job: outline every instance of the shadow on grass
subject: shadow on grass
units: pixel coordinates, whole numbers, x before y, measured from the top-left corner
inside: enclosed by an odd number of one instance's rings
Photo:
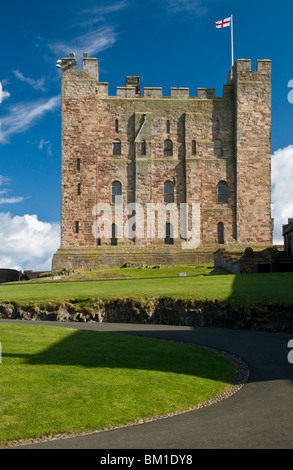
[[[293,291],[292,287],[293,279],[293,273],[287,272],[275,273],[267,273],[241,274],[235,275],[231,293],[228,300],[235,301],[250,305],[263,304],[273,304],[286,305],[290,306],[292,311],[293,299]]]
[[[68,336],[52,346],[37,354],[27,354],[17,353],[13,354],[3,353],[3,357],[13,357],[24,359],[26,364],[36,365],[80,366],[86,368],[113,368],[147,370],[189,375],[196,376],[212,380],[218,380],[230,382],[233,378],[233,367],[220,356],[202,348],[197,348],[170,341],[162,341],[153,338],[137,337],[132,335],[106,332],[76,330]]]

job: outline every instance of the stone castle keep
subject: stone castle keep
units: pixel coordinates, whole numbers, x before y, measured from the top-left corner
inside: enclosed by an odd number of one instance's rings
[[[196,97],[189,97],[189,88],[171,88],[169,96],[163,96],[161,87],[146,87],[141,91],[140,78],[136,76],[127,77],[125,87],[118,87],[116,96],[108,96],[108,83],[99,82],[98,60],[84,54],[83,69],[77,69],[75,56],[62,59],[61,246],[53,258],[53,270],[63,268],[91,268],[118,267],[126,263],[163,264],[189,264],[213,261],[213,254],[219,247],[248,246],[267,246],[272,244],[271,197],[271,60],[259,60],[255,71],[251,71],[251,61],[242,59],[236,61],[223,88],[223,97],[216,97],[213,88],[198,88]],[[150,205],[155,205],[154,218],[148,219]],[[178,210],[179,217],[175,220],[170,209]],[[150,219],[153,232],[148,231]],[[187,217],[182,218],[183,208]],[[159,225],[164,228],[159,233]]]

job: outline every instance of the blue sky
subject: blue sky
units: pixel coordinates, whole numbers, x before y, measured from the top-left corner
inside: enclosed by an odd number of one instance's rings
[[[293,203],[291,177],[293,170],[293,104],[288,101],[289,82],[293,77],[292,42],[292,2],[284,0],[277,3],[260,0],[233,1],[221,0],[115,0],[25,1],[12,0],[1,5],[0,134],[0,267],[19,267],[23,269],[50,269],[51,257],[59,245],[60,201],[60,131],[61,122],[60,105],[61,72],[55,66],[57,60],[74,51],[80,62],[83,51],[99,59],[101,81],[109,82],[109,92],[114,96],[117,86],[124,86],[126,75],[141,75],[144,86],[163,86],[163,95],[169,95],[170,87],[189,86],[191,96],[195,96],[197,87],[215,87],[217,96],[222,96],[222,89],[231,66],[230,28],[215,29],[215,21],[234,15],[234,59],[242,58],[251,59],[254,70],[257,59],[272,59],[272,207],[275,220],[275,242],[281,242],[281,224],[286,223],[288,217],[293,217]]]

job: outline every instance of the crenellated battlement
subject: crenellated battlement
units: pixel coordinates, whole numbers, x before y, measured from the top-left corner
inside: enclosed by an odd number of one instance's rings
[[[214,88],[197,88],[195,97],[190,96],[189,89],[188,87],[171,87],[169,96],[163,96],[163,87],[144,87],[141,91],[140,84],[140,76],[126,76],[125,86],[118,86],[116,89],[116,97],[121,98],[125,98],[164,99],[187,99],[191,98],[204,99],[212,99],[216,97],[215,90]],[[93,80],[97,80],[98,91],[98,95],[101,99],[109,96],[109,84],[105,82],[99,82],[99,74],[98,59],[94,58],[89,58],[85,52],[83,55],[83,69],[77,69],[77,60],[73,53],[67,58],[63,58],[61,62],[62,75],[63,81]]]
[[[98,59],[94,58],[89,58],[85,52],[83,55],[83,69],[77,69],[77,60],[74,54],[71,54],[69,58],[63,58],[61,62],[62,75],[62,79],[66,80],[79,79],[92,79],[99,80],[99,76]]]
[[[233,84],[237,80],[253,81],[266,80],[270,81],[271,77],[271,60],[265,59],[261,60],[257,60],[257,65],[256,70],[252,70],[251,61],[250,59],[238,59],[235,63],[232,68],[228,73],[227,82],[229,84]]]
[[[140,76],[126,76],[125,86],[118,86],[116,89],[116,97],[132,99],[136,98],[153,99],[190,99],[212,99],[216,98],[215,88],[197,88],[195,97],[190,96],[188,87],[171,87],[169,96],[163,96],[163,87],[144,87],[141,91],[140,84]],[[223,98],[229,98],[233,96],[233,85],[238,81],[270,81],[271,77],[271,60],[266,59],[258,60],[256,70],[252,70],[250,59],[238,59],[234,64],[227,77],[227,83],[223,88]],[[77,69],[77,60],[72,53],[69,58],[62,58],[62,74],[63,80],[97,80],[98,94],[100,98],[110,97],[108,91],[110,86],[105,82],[99,82],[99,74],[98,59],[94,58],[89,58],[85,52],[83,55],[83,69]]]

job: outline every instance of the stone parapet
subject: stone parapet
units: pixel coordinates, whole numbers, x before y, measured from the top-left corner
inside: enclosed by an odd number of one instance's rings
[[[162,87],[145,87],[144,90],[144,98],[148,98],[155,99],[162,98],[162,92],[163,94]]]

